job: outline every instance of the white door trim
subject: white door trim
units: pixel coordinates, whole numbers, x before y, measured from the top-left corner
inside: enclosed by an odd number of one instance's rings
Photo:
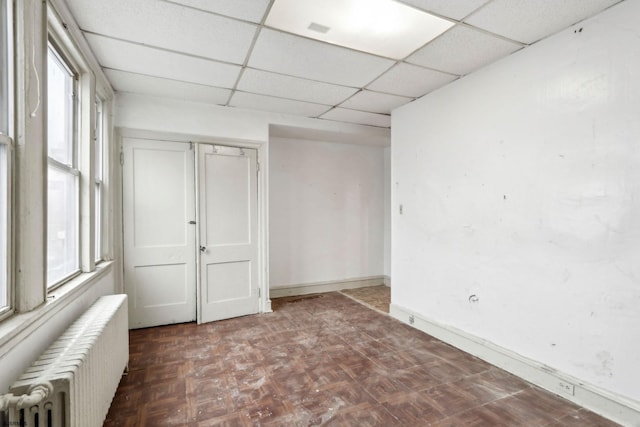
[[[260,291],[260,298],[259,313],[272,312],[268,283],[269,249],[268,214],[269,210],[268,199],[268,170],[269,166],[268,153],[268,141],[262,141],[222,138],[217,138],[209,136],[153,131],[118,127],[116,131],[119,138],[120,152],[122,148],[122,141],[126,138],[150,139],[198,144],[201,143],[232,146],[243,148],[252,148],[257,150],[259,167],[258,174],[258,266],[259,275],[258,279]],[[120,202],[122,207],[123,196],[120,190]],[[195,257],[198,263],[196,269],[200,268],[199,257]],[[124,274],[124,264],[121,263],[121,274]],[[196,285],[198,302],[200,289]],[[200,194],[195,194],[197,202]],[[198,311],[198,321],[200,321],[200,312]],[[123,245],[121,240],[121,251],[123,251]],[[198,205],[195,212],[198,212]]]

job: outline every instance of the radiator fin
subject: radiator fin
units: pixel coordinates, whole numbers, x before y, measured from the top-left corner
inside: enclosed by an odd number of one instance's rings
[[[28,395],[34,387],[40,384],[48,384],[53,386],[53,393],[36,405],[24,408],[24,422],[26,426],[49,425],[56,427],[97,427],[102,426],[122,374],[128,362],[129,353],[128,344],[128,319],[126,295],[111,295],[101,297],[54,342],[11,387],[9,391],[15,396]],[[18,408],[10,408],[4,415],[7,425],[17,425],[21,422]]]

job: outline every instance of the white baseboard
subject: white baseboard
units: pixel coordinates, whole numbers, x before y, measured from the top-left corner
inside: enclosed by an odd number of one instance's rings
[[[335,281],[309,283],[270,288],[270,298],[276,298],[290,296],[295,296],[338,291],[346,289],[352,289],[364,287],[380,285],[384,284],[384,276],[373,276],[368,277]]]
[[[391,278],[388,276],[384,276],[384,285],[388,287],[391,287]]]
[[[634,427],[640,427],[640,403],[612,393],[592,385],[586,384],[578,379],[491,343],[487,341],[452,327],[439,324],[401,306],[390,304],[390,311],[391,316],[426,333],[541,387],[590,410],[625,426]]]
[[[271,301],[272,300],[268,299],[267,300],[263,302],[263,308],[261,312],[264,313],[269,313],[273,312],[272,308]]]

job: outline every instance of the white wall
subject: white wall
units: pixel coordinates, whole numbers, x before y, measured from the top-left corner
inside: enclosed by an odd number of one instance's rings
[[[594,18],[543,41],[395,111],[392,122],[392,241],[393,303],[439,323],[453,327],[619,395],[640,401],[640,98],[640,29],[636,23],[640,13],[640,1],[626,1]],[[404,215],[398,213],[398,204],[404,205]],[[470,302],[470,295],[477,295],[478,302]]]
[[[267,195],[277,199],[268,202],[270,212],[269,225],[271,248],[268,262],[270,287],[349,279],[384,275],[384,226],[383,189],[384,171],[383,154],[390,141],[390,133],[388,129],[234,108],[124,93],[116,95],[115,127],[181,135],[194,135],[193,140],[220,141],[248,141],[268,147],[259,159],[266,189],[272,188],[276,192]],[[289,205],[281,205],[277,198],[283,197],[286,191],[295,191],[307,198],[303,209],[297,216],[297,226],[311,242],[326,241],[323,246],[314,248],[307,245],[306,252],[297,252],[293,262],[289,258],[285,267],[283,260],[292,250],[275,230],[283,229],[281,214]],[[290,153],[284,154],[278,149],[290,140],[305,141],[303,148],[292,148]],[[281,172],[269,173],[273,164],[291,169],[293,175],[286,178]],[[299,184],[313,182],[317,193],[301,193]],[[314,220],[319,218],[317,209],[324,209],[320,225]],[[330,175],[320,168],[320,164],[334,172]],[[329,204],[324,206],[319,203],[324,197]],[[274,154],[279,159],[276,163],[270,158]],[[319,235],[320,228],[330,234]],[[272,150],[271,145],[275,140],[276,147]]]
[[[382,276],[384,272],[384,156],[385,148],[360,145],[294,139],[272,138],[269,145],[270,253],[270,288]]]

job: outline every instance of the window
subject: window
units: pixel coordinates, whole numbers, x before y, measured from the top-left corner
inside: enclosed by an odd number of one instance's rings
[[[103,259],[102,246],[102,226],[103,186],[103,154],[104,146],[102,101],[97,97],[95,104],[95,127],[94,131],[95,145],[94,153],[95,159],[94,171],[95,181],[95,192],[94,196],[95,212],[94,236],[95,254],[95,260],[99,261]]]
[[[77,103],[75,94],[76,78],[72,68],[53,45],[49,42],[47,67],[48,83],[47,103],[48,123],[48,154],[47,269],[47,285],[50,289],[79,271],[79,177],[80,173],[78,168],[76,107]]]
[[[110,263],[96,271],[95,261],[109,258],[108,207],[108,139],[111,135],[108,114],[113,93],[108,82],[93,63],[85,60],[90,53],[83,44],[78,44],[74,37],[78,30],[68,10],[55,10],[60,1],[31,2],[0,0],[0,323],[0,339],[18,339],[28,322],[22,322],[18,313],[17,329],[8,318],[14,313],[40,312],[47,313],[74,299],[76,294],[67,290],[91,286],[96,279],[110,270]],[[44,124],[46,133],[44,144],[41,137]],[[56,303],[43,304],[51,296]],[[47,53],[42,59],[37,52]]]
[[[0,316],[11,309],[11,290],[9,284],[9,252],[10,238],[9,233],[10,191],[11,141],[12,99],[12,64],[11,45],[12,25],[10,1],[6,0],[0,0]]]

